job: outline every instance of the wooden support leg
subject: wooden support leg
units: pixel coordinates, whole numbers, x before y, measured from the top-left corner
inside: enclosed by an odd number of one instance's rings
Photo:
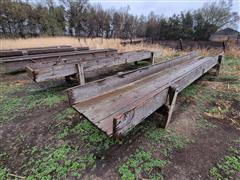
[[[178,89],[171,87],[170,86],[169,91],[167,103],[166,103],[163,108],[164,112],[165,119],[164,120],[161,124],[162,129],[163,128],[167,128],[171,120],[172,114],[173,113],[177,98],[178,93]]]
[[[83,67],[82,64],[76,64],[76,67],[78,72],[77,76],[78,74],[78,78],[80,85],[81,85],[85,84],[85,80]]]
[[[153,65],[155,63],[154,60],[154,52],[151,52],[151,64]]]
[[[218,60],[218,64],[214,67],[215,71],[216,69],[215,76],[218,76],[220,72],[220,69],[223,56],[221,55],[219,55]]]

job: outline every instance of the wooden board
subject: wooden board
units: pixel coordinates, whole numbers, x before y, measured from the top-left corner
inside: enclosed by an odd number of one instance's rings
[[[32,55],[41,54],[50,53],[65,52],[78,51],[87,50],[90,48],[86,47],[80,47],[62,46],[53,46],[49,47],[45,47],[31,48],[13,49],[5,50],[0,50],[0,58],[8,57],[19,56],[23,56]]]

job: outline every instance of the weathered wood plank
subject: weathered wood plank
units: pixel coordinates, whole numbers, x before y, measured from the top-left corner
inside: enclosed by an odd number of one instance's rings
[[[66,52],[75,51],[87,50],[90,48],[86,47],[76,47],[76,48],[69,46],[51,46],[49,47],[45,47],[31,48],[13,49],[4,50],[0,50],[0,58],[6,57],[19,56],[32,55],[48,53]]]
[[[41,55],[36,56],[36,55],[32,56],[17,58],[13,58],[5,59],[4,61],[0,61],[0,65],[2,65],[5,67],[5,71],[6,73],[25,70],[26,65],[27,66],[31,66],[33,69],[37,67],[41,67],[52,66],[58,64],[64,64],[73,61],[81,60],[81,61],[94,59],[102,57],[114,56],[117,52],[115,49],[101,49],[97,50],[79,51],[74,52],[54,53]]]
[[[95,59],[96,60],[92,59],[87,61],[72,61],[68,63],[47,67],[43,67],[34,69],[34,65],[29,67],[35,70],[34,71],[34,73],[29,76],[34,76],[34,78],[33,78],[36,82],[40,82],[48,80],[53,79],[59,78],[75,74],[77,73],[77,70],[75,64],[81,63],[84,69],[84,72],[89,72],[98,69],[115,66],[115,65],[119,65],[132,62],[139,61],[151,58],[151,52],[147,51],[136,51],[132,52],[120,53],[118,55],[111,57],[107,57]]]
[[[56,61],[65,60],[73,58],[78,58],[78,56],[82,56],[87,54],[91,54],[95,55],[97,53],[116,52],[115,53],[118,51],[115,49],[98,49],[94,50],[87,50],[79,51],[65,52],[49,53],[45,54],[31,55],[19,57],[15,57],[1,58],[0,61],[2,63],[13,62],[20,61],[35,60],[39,62],[45,61],[56,60]]]

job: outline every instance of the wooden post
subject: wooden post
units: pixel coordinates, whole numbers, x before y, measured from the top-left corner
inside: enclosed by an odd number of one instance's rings
[[[153,65],[155,63],[154,60],[154,52],[151,52],[151,64]]]
[[[170,87],[169,91],[171,91],[170,93],[169,100],[169,104],[170,108],[168,114],[167,121],[165,127],[166,128],[167,128],[171,120],[172,114],[173,113],[177,98],[178,93],[178,89],[177,89]]]
[[[214,67],[215,71],[216,69],[215,76],[218,76],[220,72],[220,69],[222,61],[223,55],[219,55],[218,60],[218,64],[215,66]]]
[[[181,51],[183,51],[182,39],[180,37],[179,42]]]
[[[165,105],[163,107],[163,112],[164,118],[163,122],[161,122],[160,126],[163,128],[167,128],[171,120],[172,115],[174,110],[177,98],[178,93],[179,93],[178,89],[177,89],[173,87],[169,87],[169,89],[167,101]]]
[[[222,43],[223,52],[225,52],[226,46],[224,40]]]
[[[76,64],[76,67],[78,72],[77,76],[78,74],[78,78],[80,85],[81,85],[85,84],[85,80],[83,67],[82,64]]]

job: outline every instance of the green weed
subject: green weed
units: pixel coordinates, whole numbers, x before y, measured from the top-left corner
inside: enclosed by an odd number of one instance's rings
[[[105,150],[109,148],[110,146],[111,145],[115,143],[115,140],[112,139],[102,132],[88,121],[89,120],[84,119],[75,126],[73,128],[67,127],[64,128],[60,133],[58,137],[61,139],[66,137],[70,135],[73,135],[79,137],[80,140],[86,143],[89,148],[91,148],[99,150]]]
[[[224,66],[236,66],[240,65],[239,59],[238,58],[234,58],[229,56],[225,56],[224,59]]]
[[[67,98],[63,95],[60,95],[56,92],[52,90],[42,91],[33,93],[31,92],[27,92],[26,95],[19,97],[13,94],[12,95],[13,91],[12,89],[8,89],[7,91],[11,94],[4,94],[0,99],[0,104],[1,104],[0,108],[0,112],[1,116],[0,117],[0,122],[4,122],[13,120],[17,118],[18,116],[22,116],[27,111],[43,106],[48,107],[52,107],[64,101]]]
[[[155,177],[160,176],[159,174],[155,174],[154,171],[154,169],[158,170],[164,167],[167,163],[167,161],[159,159],[154,158],[150,152],[147,152],[143,150],[137,150],[135,154],[130,157],[127,162],[121,165],[118,170],[121,176],[121,179],[124,180],[133,180],[140,176],[144,175],[150,177]]]
[[[145,134],[145,136],[153,143],[162,145],[161,146],[161,152],[166,156],[171,152],[173,148],[175,148],[179,149],[183,148],[186,144],[191,142],[190,140],[183,137],[177,134],[172,130],[166,130],[159,128],[151,128],[151,130],[147,131]]]
[[[199,91],[200,88],[199,85],[193,84],[189,86],[182,91],[181,94],[182,95],[186,97],[193,97],[197,95]]]
[[[210,175],[216,178],[217,179],[226,179],[230,178],[237,173],[240,172],[240,156],[234,156],[230,155],[232,156],[226,156],[221,163],[217,164],[217,167],[214,167],[210,169]],[[227,177],[229,178],[226,178]]]
[[[224,179],[232,179],[234,176],[235,175],[240,172],[240,152],[239,147],[240,143],[237,141],[234,142],[239,145],[236,146],[238,147],[231,146],[229,149],[230,154],[224,157],[216,166],[211,168],[209,172],[209,174],[219,180]]]
[[[81,155],[80,152],[81,150],[77,148],[73,148],[66,144],[56,148],[52,148],[38,149],[36,147],[31,151],[31,155],[37,154],[33,160],[33,158],[29,161],[28,165],[30,168],[24,173],[28,175],[30,174],[31,175],[27,177],[28,180],[37,179],[66,179],[66,177],[76,177],[80,178],[82,173],[83,172],[89,167],[95,167],[95,157],[90,153],[85,155]]]
[[[0,167],[0,179],[3,180],[8,178],[8,170],[5,168]]]
[[[203,118],[200,119],[196,122],[198,122],[198,126],[201,128],[214,128],[218,127],[214,124]]]
[[[60,121],[64,121],[72,119],[77,113],[74,109],[70,108],[67,108],[65,109],[54,118],[55,120]]]

